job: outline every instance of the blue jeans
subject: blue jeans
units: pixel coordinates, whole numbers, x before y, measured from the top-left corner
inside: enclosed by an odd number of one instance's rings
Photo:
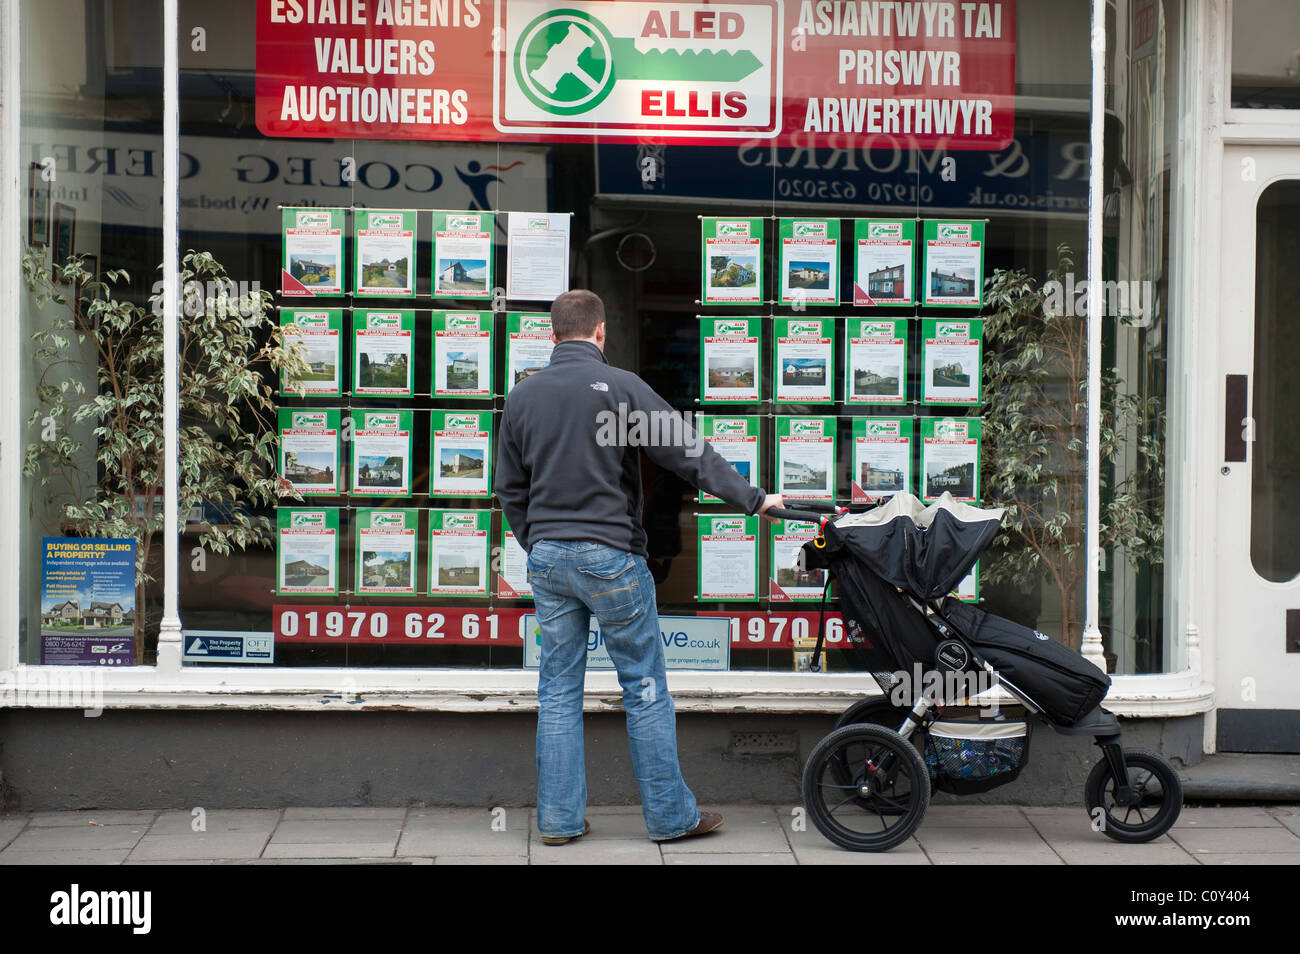
[[[538,690],[539,714],[536,750],[538,777],[538,828],[543,836],[574,836],[583,833],[586,797],[582,704],[591,614],[599,620],[601,634],[622,686],[632,760],[640,789],[644,819],[651,839],[673,838],[692,830],[701,820],[695,797],[682,778],[677,753],[674,705],[667,688],[663,647],[658,620],[654,581],[643,557],[594,542],[540,540],[531,548],[527,563],[542,638]]]

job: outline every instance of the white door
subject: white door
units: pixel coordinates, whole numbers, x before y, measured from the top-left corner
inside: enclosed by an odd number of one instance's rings
[[[1219,751],[1300,752],[1300,145],[1226,145],[1222,186],[1222,261],[1219,268],[1219,373],[1212,385],[1222,397],[1223,414],[1214,444],[1223,452],[1218,477],[1217,737]]]

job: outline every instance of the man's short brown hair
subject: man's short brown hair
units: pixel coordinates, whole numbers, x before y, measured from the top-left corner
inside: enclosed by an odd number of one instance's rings
[[[594,293],[588,290],[572,290],[559,296],[554,300],[550,311],[553,335],[557,341],[578,338],[589,338],[593,336],[598,325],[605,320],[605,312],[602,300]]]

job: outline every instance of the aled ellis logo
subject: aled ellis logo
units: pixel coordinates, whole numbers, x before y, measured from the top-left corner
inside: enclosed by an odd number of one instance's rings
[[[68,891],[57,891],[51,894],[50,924],[72,926],[129,925],[135,934],[148,934],[151,929],[151,892],[147,890],[123,891],[82,891],[77,883],[73,883]]]

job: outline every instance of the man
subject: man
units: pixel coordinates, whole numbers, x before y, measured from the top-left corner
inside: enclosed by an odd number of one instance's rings
[[[603,303],[592,291],[578,290],[558,296],[551,308],[554,348],[549,366],[514,386],[502,414],[495,489],[510,528],[528,554],[527,567],[541,631],[537,749],[539,830],[545,844],[563,844],[589,831],[584,818],[586,795],[582,708],[590,614],[595,614],[622,688],[631,751],[649,836],[656,842],[703,834],[723,824],[720,814],[700,811],[681,774],[676,747],[674,706],[667,688],[654,582],[646,562],[646,535],[641,523],[640,450],[660,465],[750,515],[782,504],[781,497],[751,486],[634,373],[611,367],[603,355],[606,333]],[[647,428],[618,434],[618,422],[663,421],[674,420],[677,440],[651,441]]]

